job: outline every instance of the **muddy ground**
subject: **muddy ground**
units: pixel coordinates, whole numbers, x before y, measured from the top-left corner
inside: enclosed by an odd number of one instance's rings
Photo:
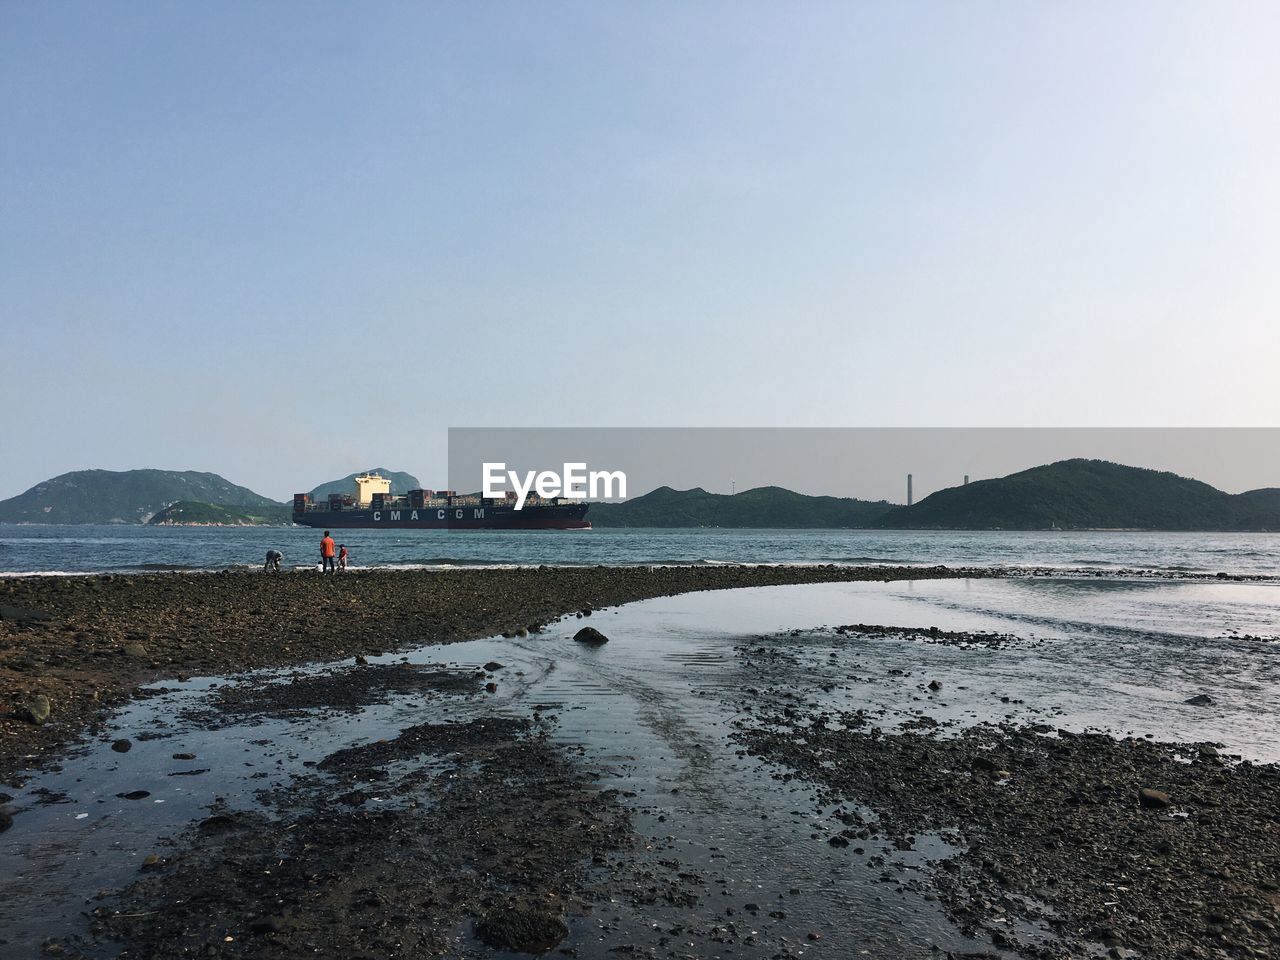
[[[353,958],[433,957],[452,953],[458,936],[492,949],[538,953],[554,948],[569,934],[565,917],[591,909],[591,865],[632,842],[628,815],[610,792],[595,790],[563,752],[549,744],[537,724],[521,719],[493,717],[456,724],[423,724],[407,728],[394,739],[345,748],[323,759],[316,774],[264,797],[264,811],[215,811],[146,864],[137,882],[94,909],[89,939],[46,946],[63,956],[102,955],[102,945],[123,944],[122,958],[239,957],[269,958],[336,957]]]
[[[385,739],[350,739],[246,804],[218,806],[142,860],[135,879],[90,900],[88,932],[47,942],[45,956],[104,958],[484,957],[509,954],[696,956],[686,944],[713,945],[720,956],[857,956],[863,944],[825,941],[816,926],[807,937],[772,940],[766,925],[786,921],[790,898],[823,897],[770,874],[751,902],[728,905],[734,864],[690,865],[635,825],[646,809],[632,794],[603,789],[591,765],[555,736],[561,704],[530,703],[500,712],[487,698],[487,683],[507,681],[502,663],[467,670],[440,664],[364,663],[362,653],[491,633],[536,630],[554,616],[682,590],[841,579],[920,576],[920,571],[759,568],[489,572],[367,575],[326,581],[315,575],[216,575],[6,582],[5,606],[45,612],[50,618],[5,620],[5,682],[56,681],[51,702],[93,680],[100,696],[85,713],[52,714],[45,725],[9,718],[26,743],[50,748],[146,678],[346,657],[330,669],[226,682],[174,723],[204,729],[293,719],[314,711],[337,719],[405,697],[472,706],[452,722],[410,722]],[[849,860],[849,872],[877,874],[886,899],[935,901],[965,937],[991,948],[937,956],[1046,960],[1102,956],[1200,959],[1280,956],[1280,770],[1225,755],[1211,743],[1177,744],[1072,732],[1030,721],[970,726],[931,716],[931,701],[952,691],[924,676],[911,680],[899,709],[838,710],[822,704],[813,662],[835,683],[858,645],[898,643],[980,649],[998,657],[1042,641],[1012,634],[855,624],[744,639],[733,648],[750,685],[724,693],[739,715],[720,746],[761,758],[779,781],[816,786],[813,845]],[[676,921],[641,937],[615,920],[625,905],[663,904]],[[33,687],[6,689],[18,711],[30,703]],[[40,669],[12,666],[26,656]]]
[[[24,768],[39,764],[44,754],[87,730],[106,708],[129,698],[141,683],[157,679],[340,659],[347,656],[532,629],[564,614],[688,591],[782,584],[992,575],[992,571],[904,568],[827,567],[744,567],[560,568],[453,571],[359,571],[332,578],[305,571],[270,575],[255,572],[0,578],[0,779],[10,779]]]
[[[817,784],[823,803],[842,805],[837,817],[845,826],[826,839],[854,860],[881,869],[883,883],[940,899],[961,930],[1021,957],[1053,960],[1094,955],[1102,949],[1110,957],[1203,958],[1280,956],[1280,768],[1222,755],[1212,743],[1166,743],[1060,730],[1044,724],[983,724],[958,731],[934,722],[923,707],[914,721],[882,726],[884,718],[860,710],[834,711],[809,704],[788,677],[793,654],[772,638],[740,647],[762,680],[744,702],[738,742],[776,767],[776,777]],[[891,635],[927,642],[991,644],[994,636],[854,625],[835,629],[822,643],[874,642]],[[939,837],[959,852],[929,862],[923,873],[900,860],[926,836]]]

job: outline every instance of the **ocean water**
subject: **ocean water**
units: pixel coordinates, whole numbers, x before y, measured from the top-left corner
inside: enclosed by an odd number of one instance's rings
[[[1280,533],[1199,533],[689,529],[599,529],[580,531],[460,531],[340,530],[355,567],[443,568],[465,566],[549,565],[628,565],[722,563],[812,563],[1085,568],[1110,572],[1141,570],[1172,574],[1280,576]],[[217,569],[261,565],[267,549],[281,549],[286,567],[316,566],[321,531],[303,527],[242,528],[114,526],[0,526],[0,574],[118,572],[176,569]]]

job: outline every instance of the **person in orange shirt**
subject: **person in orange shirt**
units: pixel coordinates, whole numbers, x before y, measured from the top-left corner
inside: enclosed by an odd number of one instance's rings
[[[335,556],[335,545],[334,541],[330,535],[330,531],[326,530],[320,543],[322,564],[322,572],[336,573]]]

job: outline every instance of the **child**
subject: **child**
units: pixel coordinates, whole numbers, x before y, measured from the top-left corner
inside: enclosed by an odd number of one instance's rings
[[[338,566],[340,571],[345,571],[347,567],[348,551],[345,545],[339,545]]]

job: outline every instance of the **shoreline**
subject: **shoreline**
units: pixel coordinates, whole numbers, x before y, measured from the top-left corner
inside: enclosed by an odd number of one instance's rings
[[[176,572],[48,577],[0,577],[0,779],[10,782],[24,770],[39,768],[53,753],[98,728],[109,710],[132,698],[143,684],[187,676],[296,665],[539,628],[561,616],[657,597],[695,591],[806,583],[1000,577],[1004,572],[986,568],[701,565],[654,567],[555,567],[413,571],[362,570],[329,579],[313,572]]]
[[[1095,564],[968,564],[956,567],[913,561],[849,562],[694,560],[688,561],[662,561],[602,564],[578,563],[453,562],[385,564],[349,567],[344,575],[475,572],[492,571],[589,571],[593,570],[638,571],[700,569],[829,569],[869,574],[886,569],[896,574],[913,571],[931,579],[938,570],[951,575],[993,578],[1102,578],[1199,582],[1280,583],[1280,574],[1218,571],[1151,566],[1108,567]],[[7,582],[39,579],[120,578],[261,574],[261,568],[257,562],[232,566],[193,567],[179,564],[80,570],[28,570],[0,571],[0,587]],[[306,576],[319,573],[315,567],[297,565],[281,569],[283,575]],[[850,579],[884,579],[872,576]]]

